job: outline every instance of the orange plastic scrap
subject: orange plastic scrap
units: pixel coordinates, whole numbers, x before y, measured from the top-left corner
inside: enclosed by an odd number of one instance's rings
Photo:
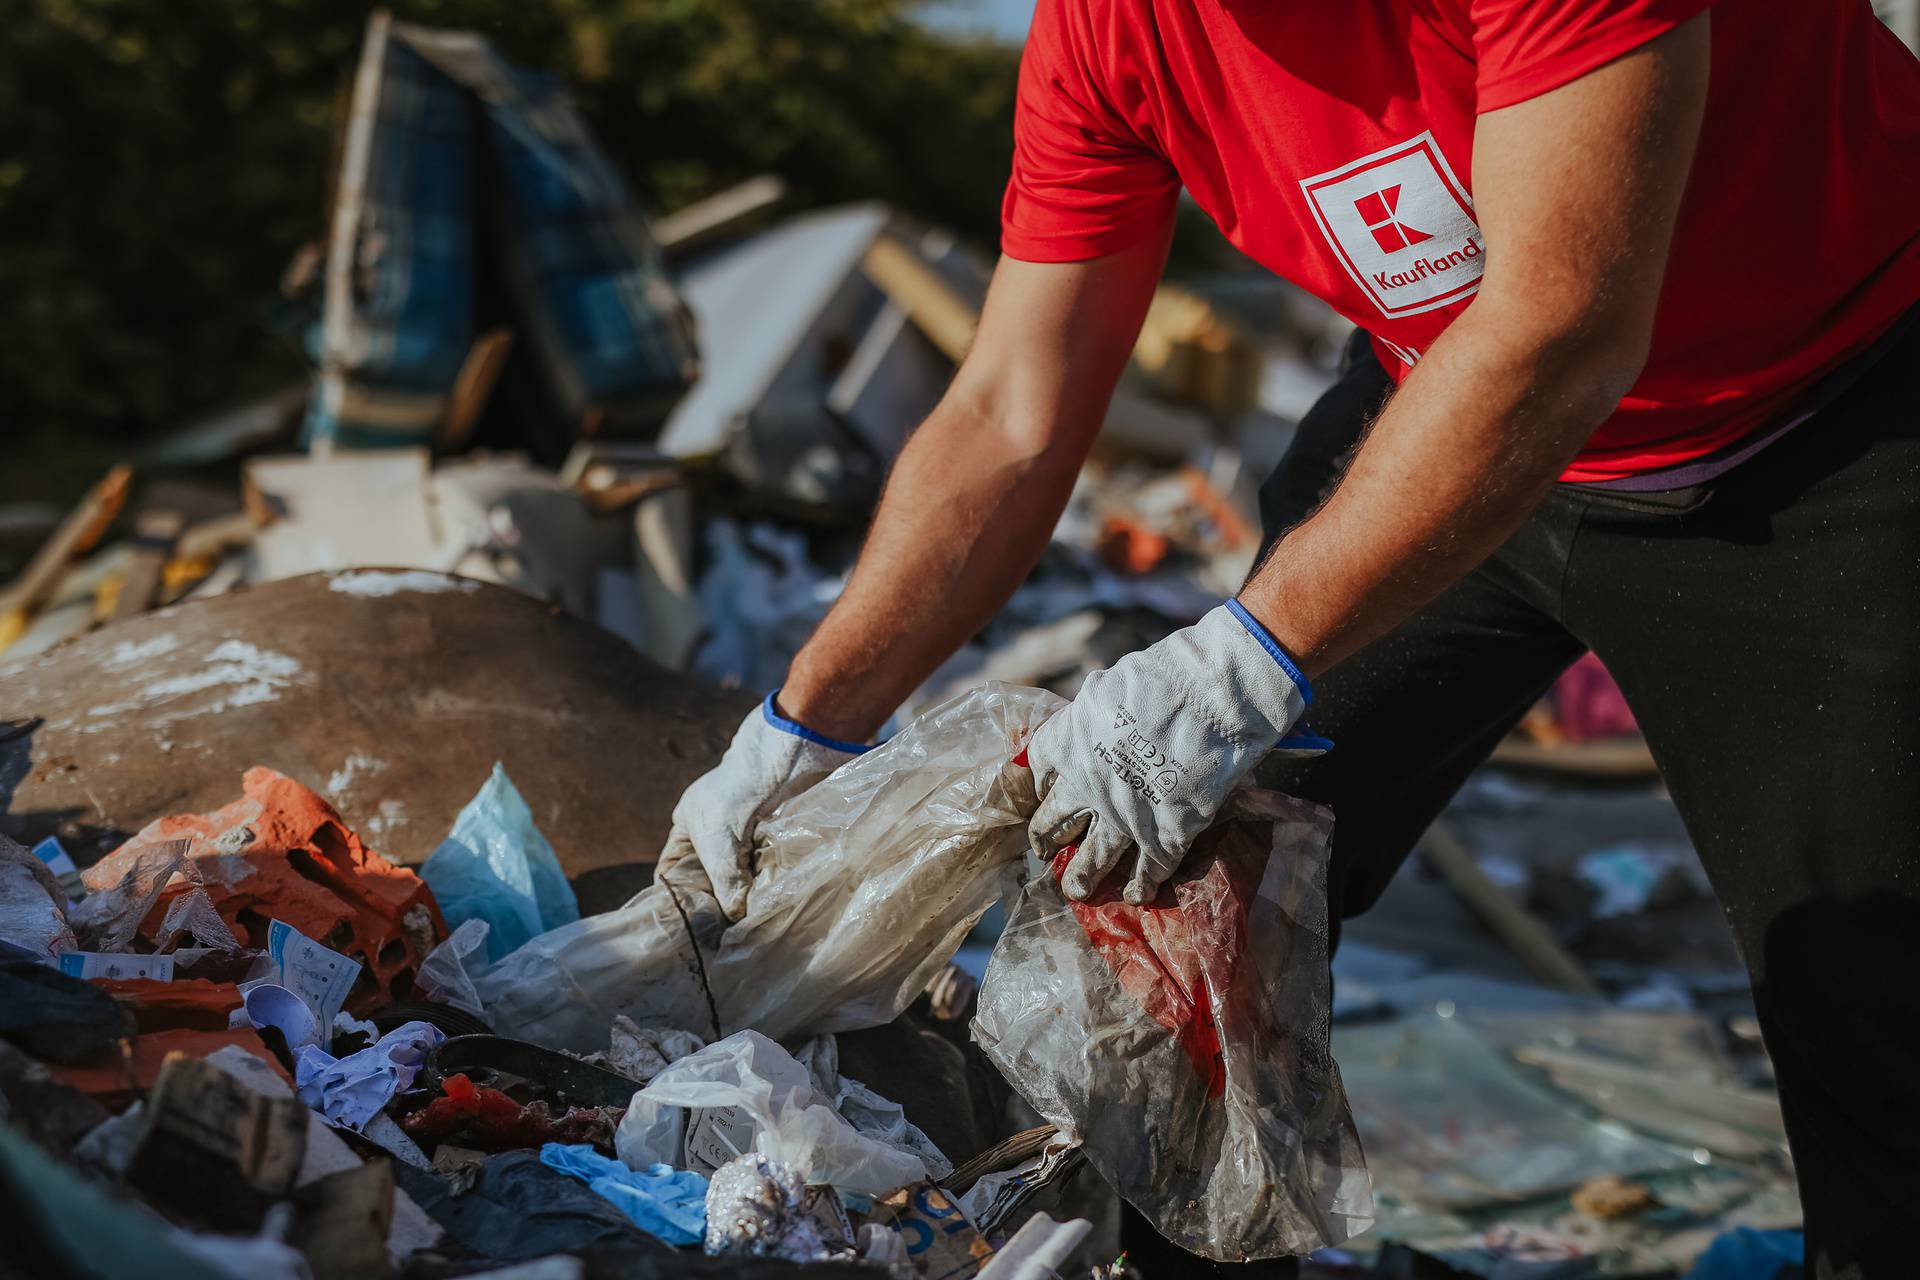
[[[137,1029],[142,1033],[169,1030],[223,1031],[228,1028],[230,1012],[242,1006],[242,996],[236,984],[197,979],[162,981],[151,979],[95,980],[95,985],[102,987],[133,1012]]]
[[[407,995],[418,964],[447,931],[429,887],[411,870],[392,863],[365,845],[327,802],[305,785],[260,765],[244,774],[244,797],[211,814],[174,816],[156,820],[104,861],[133,860],[149,846],[190,837],[190,854],[216,910],[244,946],[265,949],[270,920],[280,919],[312,939],[361,962],[364,969],[345,1006],[358,1015]],[[140,934],[154,941],[169,903],[196,886],[177,878],[142,922]]]
[[[124,1059],[86,1066],[66,1066],[49,1064],[48,1069],[64,1083],[91,1096],[115,1112],[149,1092],[157,1078],[168,1054],[178,1052],[202,1059],[227,1046],[237,1046],[263,1060],[291,1086],[294,1081],[252,1028],[229,1030],[210,1031],[177,1029],[139,1035],[130,1042],[130,1054]]]
[[[1099,553],[1112,568],[1125,573],[1142,574],[1150,571],[1163,561],[1171,549],[1170,539],[1132,516],[1112,513],[1105,518],[1098,547]]]

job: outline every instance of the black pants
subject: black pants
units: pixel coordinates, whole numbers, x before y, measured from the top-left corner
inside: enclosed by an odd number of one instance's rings
[[[1920,327],[1816,417],[1711,486],[1689,510],[1662,510],[1564,485],[1484,564],[1405,625],[1317,680],[1309,721],[1338,745],[1319,760],[1268,762],[1261,781],[1334,809],[1332,917],[1357,915],[1373,903],[1454,791],[1571,662],[1591,648],[1620,682],[1704,863],[1751,977],[1760,1023],[1774,1063],[1806,1215],[1810,1273],[1823,1279],[1920,1276],[1913,1226],[1920,1203],[1920,397]],[[1330,490],[1365,423],[1387,398],[1388,379],[1364,349],[1309,416],[1261,498],[1269,538],[1301,521]],[[1146,1257],[1148,1275],[1204,1274],[1204,1263],[1157,1271]]]

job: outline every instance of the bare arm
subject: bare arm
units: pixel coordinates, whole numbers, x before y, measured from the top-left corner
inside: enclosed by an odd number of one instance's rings
[[[1544,96],[1479,117],[1473,167],[1476,207],[1489,249],[1479,296],[1409,376],[1372,430],[1332,499],[1279,544],[1243,589],[1241,601],[1314,676],[1397,625],[1484,559],[1521,525],[1592,432],[1609,416],[1644,366],[1671,238],[1699,132],[1708,81],[1709,18],[1702,16],[1627,56]]]
[[[783,712],[818,732],[841,739],[865,740],[932,671],[992,618],[1039,560],[1096,435],[1166,260],[1166,234],[1120,253],[1081,264],[1033,264],[1003,258],[996,271],[974,344],[938,407],[908,441],[892,471],[865,547],[841,598],[796,658],[778,700]]]

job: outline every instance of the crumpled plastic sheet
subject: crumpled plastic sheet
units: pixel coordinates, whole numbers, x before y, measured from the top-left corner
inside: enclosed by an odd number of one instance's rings
[[[484,919],[491,928],[486,940],[486,957],[497,961],[536,936],[579,919],[578,903],[552,848],[535,823],[529,807],[497,762],[487,782],[458,815],[451,833],[420,867],[420,874],[431,889],[450,928],[473,919]]]
[[[696,1172],[679,1170],[664,1162],[637,1170],[597,1152],[591,1146],[547,1143],[540,1150],[542,1164],[578,1178],[628,1216],[636,1225],[668,1244],[679,1246],[701,1244],[705,1236],[708,1178]]]
[[[490,1022],[501,1033],[583,1053],[599,1048],[615,1016],[625,1014],[642,1026],[685,1028],[714,1039],[749,1026],[778,1039],[881,1025],[898,1016],[950,959],[981,914],[1013,886],[1026,844],[1025,823],[1034,803],[1029,775],[1008,763],[1061,699],[1043,691],[993,683],[950,699],[776,810],[758,832],[759,868],[743,919],[729,928],[695,865],[672,885],[656,884],[616,911],[578,921],[536,939],[475,979]]]
[[[717,1168],[750,1148],[796,1173],[805,1183],[829,1184],[843,1190],[875,1196],[934,1175],[920,1149],[938,1150],[915,1128],[911,1142],[890,1142],[864,1134],[835,1110],[831,1100],[818,1089],[809,1068],[776,1043],[755,1031],[742,1031],[672,1065],[635,1095],[615,1135],[615,1151],[631,1169],[661,1163]],[[690,1142],[688,1124],[696,1126]]]
[[[196,887],[177,897],[171,902],[153,939],[156,951],[171,951],[177,947],[179,935],[187,934],[198,946],[236,953],[242,949],[242,944],[219,914],[208,892],[202,887]]]
[[[693,1033],[682,1030],[638,1027],[628,1016],[616,1016],[610,1032],[610,1044],[607,1050],[586,1055],[586,1061],[623,1075],[640,1085],[649,1082],[669,1065],[706,1047],[706,1042]]]
[[[932,1179],[945,1179],[952,1171],[952,1164],[934,1142],[906,1117],[902,1105],[884,1097],[861,1082],[839,1074],[838,1041],[831,1035],[815,1036],[793,1048],[793,1057],[808,1069],[817,1092],[828,1100],[835,1111],[861,1134],[883,1144],[914,1153],[923,1160]]]
[[[124,858],[119,850],[82,872],[88,895],[76,904],[69,918],[86,949],[99,952],[126,952],[139,927],[176,873],[200,882],[188,854],[188,840],[132,847]]]
[[[422,998],[447,1004],[478,1016],[483,1016],[482,1005],[471,974],[485,963],[484,949],[491,929],[486,921],[476,917],[462,922],[424,958],[416,973],[415,990]]]
[[[411,1086],[429,1052],[447,1039],[441,1031],[426,1022],[410,1021],[388,1033],[372,1046],[341,1059],[312,1044],[302,1048],[296,1059],[296,1086],[301,1101],[333,1123],[361,1130],[399,1093]]]
[[[1330,1055],[1326,875],[1331,819],[1323,809],[1271,793],[1243,790],[1231,801],[1222,821],[1201,838],[1180,873],[1145,907],[1129,906],[1110,885],[1088,904],[1069,903],[1057,885],[1068,855],[1028,884],[992,956],[980,994],[973,1036],[1016,1091],[1048,1121],[1081,1137],[1088,1161],[1171,1241],[1220,1261],[1303,1254],[1344,1241],[1372,1223],[1372,1198],[1361,1149],[1338,1069]]]
[[[705,1250],[709,1255],[774,1257],[804,1264],[826,1257],[826,1244],[818,1223],[805,1210],[805,1179],[792,1169],[760,1152],[747,1152],[726,1163],[715,1174],[708,1189]]]
[[[1609,1121],[1598,1121],[1566,1096],[1527,1077],[1461,1018],[1431,1014],[1384,1024],[1340,1029],[1339,1047],[1354,1107],[1369,1137],[1374,1176],[1385,1198],[1432,1212],[1458,1211],[1549,1195],[1605,1175],[1633,1176],[1692,1167],[1691,1152]]]
[[[0,939],[32,952],[43,963],[53,963],[54,956],[77,949],[77,940],[68,922],[66,897],[55,876],[34,853],[4,836],[0,836]]]

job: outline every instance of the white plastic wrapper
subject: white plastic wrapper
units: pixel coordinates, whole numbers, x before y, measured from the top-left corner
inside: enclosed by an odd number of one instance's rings
[[[821,1091],[810,1068],[764,1035],[744,1030],[671,1065],[635,1095],[616,1133],[616,1152],[631,1169],[662,1163],[703,1171],[716,1170],[752,1151],[796,1173],[805,1184],[829,1184],[842,1190],[877,1196],[952,1168],[919,1130],[901,1120],[905,1130],[878,1137],[861,1132],[835,1109],[834,1099]]]
[[[1056,885],[1069,853],[1028,884],[990,961],[980,994],[973,1035],[1009,1082],[1047,1121],[1080,1136],[1089,1162],[1171,1241],[1220,1262],[1298,1254],[1341,1243],[1372,1223],[1372,1196],[1355,1126],[1330,1049],[1326,874],[1331,819],[1324,809],[1270,792],[1240,792],[1156,900],[1130,907],[1110,884],[1090,904],[1069,903]]]
[[[992,683],[947,701],[774,812],[757,833],[760,863],[744,919],[729,927],[694,865],[672,886],[654,885],[621,908],[547,932],[493,966],[474,984],[498,1032],[580,1052],[600,1049],[617,1014],[641,1025],[690,1030],[713,1039],[750,1027],[776,1039],[883,1025],[903,1011],[950,959],[981,914],[1010,888],[1027,844],[1024,828],[1034,800],[1026,771],[1008,765],[1033,731],[1062,701],[1043,691]]]

